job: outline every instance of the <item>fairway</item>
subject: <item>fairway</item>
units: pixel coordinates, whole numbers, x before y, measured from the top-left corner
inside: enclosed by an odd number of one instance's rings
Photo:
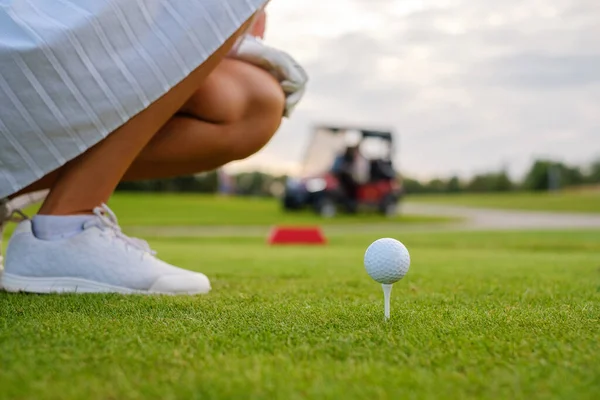
[[[457,219],[438,216],[408,215],[400,214],[396,217],[390,218],[372,212],[355,215],[348,215],[340,214],[334,218],[324,219],[309,210],[298,212],[285,212],[277,199],[265,198],[216,197],[212,195],[183,194],[164,194],[156,193],[150,194],[118,193],[111,198],[108,205],[116,212],[122,225],[139,226],[216,226],[229,225],[242,226],[255,225],[259,226],[277,224],[312,225],[319,223],[336,224],[379,223],[384,224],[438,222],[449,222]],[[32,214],[36,211],[35,207],[27,210],[28,214]]]
[[[50,296],[0,294],[0,397],[7,399],[43,398],[136,399],[297,399],[506,398],[593,399],[600,390],[599,336],[600,332],[600,231],[574,232],[468,233],[407,234],[399,237],[410,249],[413,262],[406,278],[393,287],[391,321],[384,323],[381,288],[365,274],[361,258],[370,242],[391,232],[383,230],[380,234],[331,237],[331,245],[317,248],[294,247],[268,248],[261,238],[151,238],[150,242],[164,260],[207,273],[213,282],[213,293],[197,298],[125,297],[116,295]]]
[[[0,400],[600,400],[600,0],[525,1],[358,1],[177,0],[0,0]]]
[[[521,192],[500,194],[496,193],[484,194],[461,194],[439,195],[413,195],[407,196],[407,199],[412,202],[462,206],[539,211],[568,212],[595,213],[600,213],[600,191],[593,192],[570,192],[548,193],[527,193]]]

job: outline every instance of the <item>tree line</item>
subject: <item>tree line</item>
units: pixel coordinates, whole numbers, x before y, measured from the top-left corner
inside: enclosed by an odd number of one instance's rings
[[[540,159],[533,162],[522,180],[513,180],[506,171],[494,171],[476,175],[469,179],[462,179],[457,176],[446,178],[437,178],[426,181],[419,180],[408,177],[401,177],[407,194],[448,193],[473,193],[523,191],[542,191],[557,190],[568,187],[584,185],[600,185],[600,159],[588,165],[580,166],[567,164],[546,159]],[[223,182],[219,178],[217,170],[202,174],[166,179],[120,183],[118,191],[151,192],[216,193],[222,191]],[[233,184],[229,186],[235,195],[248,196],[264,196],[268,197],[277,196],[282,193],[286,179],[286,175],[276,176],[256,171],[236,174],[229,177]]]
[[[544,159],[540,159],[533,162],[522,180],[512,180],[506,171],[494,171],[476,175],[467,180],[462,180],[456,176],[445,179],[436,178],[425,182],[408,178],[404,178],[404,186],[407,193],[457,193],[461,192],[474,193],[518,191],[544,191],[557,190],[568,187],[600,184],[600,159],[587,166],[576,166]]]
[[[183,193],[206,193],[211,194],[218,193],[223,191],[222,182],[217,171],[212,171],[200,174],[166,179],[161,179],[130,182],[121,182],[116,191],[137,192],[160,192]],[[232,182],[228,191],[236,195],[249,196],[263,196],[268,197],[277,196],[283,189],[287,178],[285,175],[275,176],[257,171],[252,172],[247,172],[231,175],[229,178]]]

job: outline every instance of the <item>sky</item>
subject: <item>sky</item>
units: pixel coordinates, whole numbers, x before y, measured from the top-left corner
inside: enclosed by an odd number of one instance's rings
[[[314,125],[321,123],[393,128],[398,140],[396,163],[403,174],[421,179],[457,175],[464,177],[505,168],[515,177],[521,176],[536,157],[546,157],[569,163],[586,164],[600,156],[600,1],[595,0],[307,0],[272,0],[268,8],[266,43],[289,53],[307,70],[310,79],[305,96],[291,118],[285,121],[271,142],[260,152],[248,159],[231,165],[232,169],[251,168],[294,173],[303,156]]]

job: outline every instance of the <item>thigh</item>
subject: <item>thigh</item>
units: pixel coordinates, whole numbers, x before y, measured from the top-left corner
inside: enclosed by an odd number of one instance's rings
[[[211,123],[231,123],[244,119],[251,112],[273,103],[283,103],[283,91],[277,81],[267,72],[253,65],[238,60],[224,59],[219,65],[202,84],[184,106],[180,109],[180,113]]]

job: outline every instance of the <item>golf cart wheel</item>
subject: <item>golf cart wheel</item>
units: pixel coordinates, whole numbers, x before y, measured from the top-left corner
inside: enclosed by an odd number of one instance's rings
[[[316,206],[316,211],[321,217],[326,218],[334,218],[337,213],[337,207],[335,203],[331,198],[325,197],[320,200]]]
[[[299,209],[297,202],[296,202],[291,198],[287,196],[285,196],[282,203],[283,209],[286,211],[294,211]]]
[[[380,212],[385,216],[389,218],[393,218],[399,214],[399,199],[394,196],[387,196],[382,202],[380,206]]]

